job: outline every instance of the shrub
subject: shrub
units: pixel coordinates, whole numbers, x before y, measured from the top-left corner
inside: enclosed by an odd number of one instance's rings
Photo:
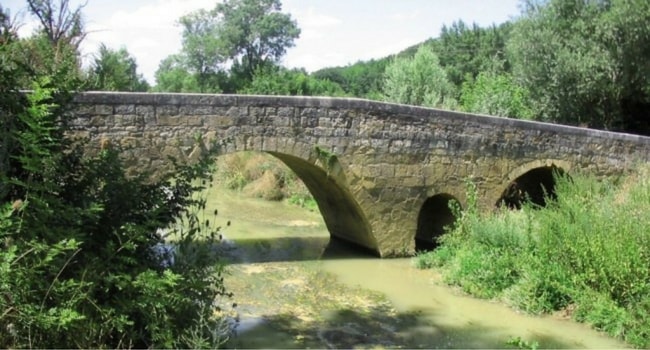
[[[52,101],[55,91],[47,79],[26,97],[30,104],[10,110],[15,121],[10,131],[10,172],[0,173],[4,186],[0,203],[0,347],[81,348],[112,347],[216,347],[225,339],[223,318],[215,314],[219,302],[229,294],[224,290],[220,264],[212,244],[218,240],[218,232],[210,227],[209,221],[199,220],[199,210],[205,207],[205,201],[192,195],[203,187],[195,178],[207,180],[211,171],[207,158],[194,165],[177,165],[176,174],[155,183],[147,183],[144,177],[126,178],[117,150],[107,148],[94,158],[83,158],[81,149],[63,139],[61,112]],[[165,243],[160,233],[164,228],[176,232],[174,265],[163,264],[168,258],[154,249],[157,245]],[[23,101],[22,95],[14,92],[14,101]]]

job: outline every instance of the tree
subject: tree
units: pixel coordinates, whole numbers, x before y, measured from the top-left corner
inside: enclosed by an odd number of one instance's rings
[[[494,72],[487,71],[480,73],[475,81],[465,81],[462,86],[460,102],[463,110],[475,113],[481,113],[490,115],[526,119],[531,119],[534,114],[530,104],[528,91],[521,87],[516,85],[511,75],[506,73],[499,74]]]
[[[508,72],[510,68],[505,52],[505,48],[511,25],[507,22],[501,25],[482,28],[475,23],[469,26],[462,21],[458,21],[449,26],[443,26],[439,38],[432,42],[435,51],[439,57],[441,66],[445,68],[450,81],[458,90],[465,81],[476,79],[480,72],[494,70],[496,61],[499,72]]]
[[[202,90],[199,86],[197,79],[197,75],[190,72],[186,69],[186,65],[182,61],[183,57],[176,55],[171,55],[161,61],[159,67],[155,73],[156,82],[155,91],[164,92],[198,92]]]
[[[220,91],[232,93],[246,88],[253,78],[255,71],[276,65],[300,33],[296,23],[289,14],[282,13],[280,0],[227,0],[222,3],[218,3],[212,11],[200,10],[182,17],[179,21],[183,28],[183,44],[181,53],[161,66],[161,77],[187,79],[178,70],[183,69],[193,76],[200,92],[213,92]],[[170,84],[169,80],[166,86],[189,86],[179,81]],[[230,68],[229,76],[225,72],[226,66]]]
[[[93,90],[122,91],[147,91],[149,86],[145,79],[141,75],[137,73],[137,65],[135,60],[124,47],[117,51],[109,48],[106,45],[100,44],[98,56],[96,56],[88,72],[88,89]]]
[[[534,109],[538,111],[536,118],[555,122],[586,125],[593,127],[650,134],[650,120],[647,113],[650,103],[650,51],[650,3],[642,0],[584,1],[563,0],[534,1],[525,1],[523,14],[515,25],[508,46],[515,76],[520,84],[530,91]]]
[[[184,65],[187,70],[194,75],[200,92],[218,92],[219,87],[215,77],[222,69],[222,65],[226,59],[222,53],[222,46],[218,30],[219,24],[216,17],[210,12],[202,9],[180,18],[179,23],[183,26],[182,41],[182,56],[174,59],[168,63],[176,63],[176,66],[180,68],[179,64]]]
[[[391,62],[389,57],[376,60],[372,59],[364,62],[360,61],[354,64],[343,67],[324,68],[311,74],[313,77],[322,80],[328,80],[341,86],[341,87],[346,94],[357,97],[361,97],[375,99],[380,99],[382,95],[382,88],[386,66]]]
[[[80,44],[85,37],[86,33],[84,31],[81,11],[84,6],[80,6],[73,10],[70,9],[69,0],[59,0],[58,5],[52,0],[27,0],[30,11],[33,15],[37,17],[41,24],[41,30],[53,46],[68,45],[78,50]]]
[[[285,54],[286,50],[294,45],[294,40],[300,36],[300,30],[289,14],[281,13],[281,0],[227,0],[216,5],[212,15],[221,19],[218,30],[224,56],[233,61],[235,65],[240,66],[244,75],[251,78],[255,70],[270,64],[275,64]]]
[[[420,46],[417,51],[414,57],[397,57],[386,69],[383,91],[386,101],[416,105],[421,105],[433,107],[439,107],[444,106],[449,107],[455,104],[453,97],[453,90],[451,85],[448,81],[444,69],[440,66],[438,58],[431,48],[426,46]]]
[[[207,182],[213,162],[206,158],[193,165],[179,165],[174,175],[169,174],[159,181],[147,181],[144,176],[126,176],[117,148],[104,147],[98,155],[85,157],[81,142],[73,142],[65,137],[65,101],[69,101],[68,80],[57,71],[55,79],[29,67],[18,53],[24,47],[6,21],[7,15],[0,9],[1,24],[0,68],[0,282],[0,348],[179,348],[218,347],[224,339],[225,320],[215,313],[219,299],[227,294],[220,278],[221,270],[212,241],[219,236],[196,210],[205,207],[205,201],[194,194],[201,188],[196,178]],[[163,228],[179,238],[174,243],[174,264],[162,264],[169,260],[169,254],[155,250],[164,242],[160,232]],[[27,94],[20,91],[20,82],[30,82],[31,92]]]
[[[17,44],[22,57],[19,61],[24,63],[37,75],[43,76],[48,75],[58,82],[65,83],[67,89],[77,89],[82,79],[79,46],[85,37],[82,12],[82,5],[72,10],[69,5],[69,0],[31,0],[27,0],[30,13],[38,19],[41,25],[31,37],[21,40]],[[30,88],[30,81],[20,82],[23,88]]]

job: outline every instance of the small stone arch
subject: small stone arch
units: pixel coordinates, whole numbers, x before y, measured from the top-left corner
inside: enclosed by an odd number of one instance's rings
[[[508,177],[506,187],[500,195],[496,202],[497,207],[505,206],[512,209],[520,209],[523,203],[528,200],[535,205],[540,206],[546,206],[546,198],[553,198],[555,195],[555,176],[565,174],[570,168],[569,162],[558,160],[547,160],[545,161],[535,161],[521,166],[512,171]]]
[[[455,201],[459,203],[455,197],[446,193],[441,193],[430,197],[424,201],[419,212],[418,217],[417,229],[415,237],[415,245],[416,251],[432,250],[437,247],[437,239],[445,232],[445,228],[455,222],[456,217],[450,207],[450,202]]]

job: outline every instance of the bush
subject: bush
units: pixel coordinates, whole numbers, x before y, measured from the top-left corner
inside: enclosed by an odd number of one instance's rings
[[[12,114],[14,122],[7,135],[11,138],[10,147],[9,172],[0,172],[0,179],[3,185],[0,211],[0,348],[35,347],[42,348],[215,347],[225,340],[224,318],[215,313],[220,303],[228,294],[223,287],[221,266],[213,246],[219,235],[199,214],[206,202],[192,195],[204,186],[194,184],[194,178],[207,180],[211,170],[207,159],[195,165],[178,165],[175,177],[168,176],[157,183],[147,183],[144,177],[126,178],[117,149],[104,149],[97,157],[83,158],[81,149],[63,139],[61,112],[52,101],[56,90],[47,79],[27,96],[28,104],[22,105],[23,95],[12,91],[15,109],[0,108]],[[165,243],[161,234],[165,228],[175,233],[174,265],[165,264],[170,258],[155,248]]]

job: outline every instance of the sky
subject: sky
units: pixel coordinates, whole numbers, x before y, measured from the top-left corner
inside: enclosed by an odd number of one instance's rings
[[[301,34],[294,47],[289,48],[281,63],[288,68],[303,68],[310,72],[326,67],[343,66],[362,60],[384,57],[431,38],[438,36],[443,25],[450,25],[453,21],[460,20],[485,26],[502,23],[519,15],[518,0],[282,0],[283,12],[288,13],[297,21]],[[181,29],[177,23],[178,17],[201,8],[212,9],[219,0],[85,0],[86,4],[83,10],[88,35],[81,48],[85,62],[91,61],[101,42],[114,49],[125,47],[136,60],[140,72],[151,84],[155,83],[154,74],[161,60],[170,55],[181,51]],[[23,24],[19,33],[27,37],[37,26],[36,21],[27,13],[25,0],[2,0],[2,6],[18,18],[18,22]],[[79,0],[69,0],[75,6],[83,2]]]

